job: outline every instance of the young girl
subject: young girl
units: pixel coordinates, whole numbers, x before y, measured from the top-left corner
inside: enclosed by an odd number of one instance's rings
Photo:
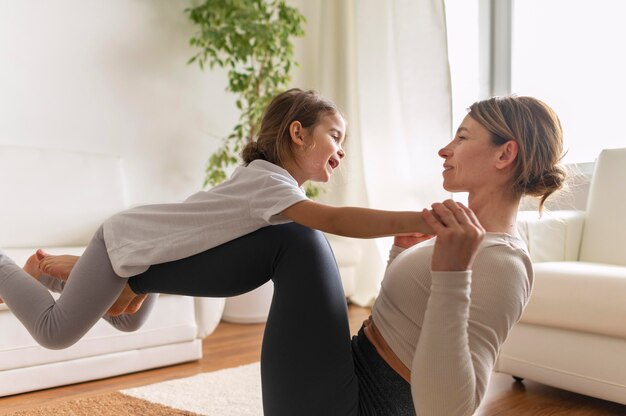
[[[340,235],[365,238],[430,231],[419,212],[394,212],[348,207],[332,207],[310,201],[301,187],[307,180],[327,182],[346,154],[341,146],[345,138],[346,123],[336,106],[311,91],[292,89],[277,96],[268,107],[263,117],[258,138],[243,150],[244,167],[237,168],[230,179],[206,192],[198,192],[182,203],[143,206],[118,213],[104,222],[72,271],[66,285],[45,276],[41,280],[47,287],[64,292],[56,303],[44,286],[28,276],[6,256],[0,253],[0,296],[41,346],[55,349],[68,347],[80,339],[107,311],[125,287],[129,277],[140,275],[154,265],[187,259],[266,226],[281,224],[293,221],[305,226]],[[145,303],[140,314],[109,319],[120,330],[134,330],[144,322],[157,295]],[[260,285],[267,276],[263,275],[241,287],[225,289],[211,296],[231,296],[249,291]],[[202,280],[219,279],[213,273],[211,264],[198,265],[203,270]],[[174,267],[170,276],[173,280],[188,271]]]

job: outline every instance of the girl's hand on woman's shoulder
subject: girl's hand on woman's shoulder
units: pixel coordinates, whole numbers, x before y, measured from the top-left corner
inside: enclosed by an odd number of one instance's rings
[[[481,241],[484,237],[485,231],[472,211],[463,205],[452,200],[447,200],[442,203],[436,203],[432,205],[432,212],[426,209],[422,211],[426,223],[432,227],[437,237],[433,253],[431,267],[432,271],[462,271],[471,269],[472,264]]]

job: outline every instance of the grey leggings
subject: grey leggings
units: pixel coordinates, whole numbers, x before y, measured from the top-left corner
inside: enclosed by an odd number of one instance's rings
[[[274,283],[274,294],[263,340],[261,363],[264,414],[268,416],[371,415],[396,415],[413,414],[409,385],[390,369],[361,334],[350,341],[346,302],[334,256],[323,234],[294,223],[265,228],[189,258],[151,266],[145,273],[128,279],[129,284],[136,293],[168,293],[194,296],[221,297],[245,293],[272,279]],[[72,273],[59,301],[37,308],[38,312],[29,312],[31,301],[14,304],[11,298],[19,299],[23,292],[12,286],[42,286],[29,277],[18,275],[19,271],[7,274],[4,266],[0,266],[0,297],[4,297],[10,308],[24,306],[16,314],[39,340],[56,338],[54,326],[65,325],[62,333],[72,341],[56,340],[57,345],[74,342],[96,322],[119,295],[126,281],[113,273],[100,234],[96,235]],[[63,309],[56,318],[56,310],[60,304]],[[59,319],[53,326],[49,323],[54,319]],[[77,297],[70,303],[68,297]],[[36,322],[26,323],[34,317]]]
[[[100,228],[75,266],[66,283],[48,276],[42,276],[39,283],[25,272],[4,254],[0,253],[0,296],[12,312],[22,323],[38,343],[46,348],[55,349],[67,348],[79,340],[102,317],[117,329],[128,332],[137,330],[146,322],[158,295],[150,295],[136,314],[125,314],[114,317],[105,316],[106,311],[110,308],[124,288],[128,279],[121,278],[115,274],[110,263]],[[63,293],[56,302],[47,289]]]

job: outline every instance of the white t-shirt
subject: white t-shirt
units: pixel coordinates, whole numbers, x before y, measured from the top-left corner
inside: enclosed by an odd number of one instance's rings
[[[238,167],[228,180],[210,190],[196,193],[183,202],[142,206],[124,211],[114,215],[103,223],[104,240],[114,270],[119,276],[129,277],[142,273],[152,265],[189,257],[267,226],[289,222],[279,214],[289,206],[307,199],[304,191],[287,171],[276,165],[263,160],[255,160],[245,167]]]

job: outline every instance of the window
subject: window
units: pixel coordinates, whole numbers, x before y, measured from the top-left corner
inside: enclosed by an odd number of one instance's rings
[[[626,147],[626,134],[623,130],[622,119],[626,118],[626,32],[626,1],[620,0],[446,0],[449,54],[452,80],[453,128],[457,126],[465,115],[467,106],[476,100],[490,95],[511,93],[534,96],[547,102],[559,115],[564,129],[566,153],[564,162],[568,164],[594,161],[602,148]]]
[[[626,48],[624,44],[626,37],[626,2],[619,0],[525,0],[514,2],[512,16],[512,41],[511,86],[512,92],[522,95],[532,95],[544,100],[558,113],[563,126],[567,153],[564,162],[573,163],[593,161],[602,148],[626,147],[626,136],[623,125],[626,114]]]
[[[479,86],[480,82],[479,71],[479,12],[478,1],[458,0],[446,0],[446,17],[448,44],[448,54],[451,74],[452,96],[452,111],[453,115],[452,130],[453,135],[467,113],[467,109],[471,104],[479,99]]]

